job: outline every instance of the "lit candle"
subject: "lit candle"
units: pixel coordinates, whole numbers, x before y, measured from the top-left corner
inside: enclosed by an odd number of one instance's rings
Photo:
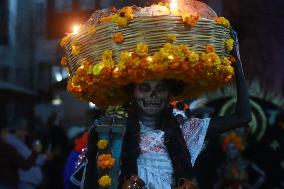
[[[178,5],[177,0],[171,0],[170,7],[170,14],[173,15],[177,15],[178,11]]]
[[[78,33],[79,29],[79,26],[78,25],[74,25],[73,28],[73,33],[74,35]]]

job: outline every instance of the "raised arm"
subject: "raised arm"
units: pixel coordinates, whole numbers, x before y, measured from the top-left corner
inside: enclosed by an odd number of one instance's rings
[[[235,46],[233,52],[234,57],[235,55],[236,61],[233,66],[234,66],[235,79],[237,90],[237,101],[235,110],[234,114],[231,115],[219,116],[211,119],[208,130],[208,136],[210,136],[222,133],[239,127],[246,126],[251,120],[251,114],[249,100],[249,96],[244,76],[242,66],[239,50],[239,47],[238,40],[236,32],[232,31],[232,35],[234,38],[235,42]]]

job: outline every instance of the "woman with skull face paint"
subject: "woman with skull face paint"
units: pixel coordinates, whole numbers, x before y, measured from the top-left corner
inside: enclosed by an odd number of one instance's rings
[[[146,187],[150,189],[169,189],[178,185],[181,188],[196,188],[190,181],[193,175],[192,168],[197,157],[201,151],[205,136],[209,137],[247,124],[251,119],[249,101],[249,97],[242,69],[238,43],[235,44],[234,54],[237,59],[236,63],[234,64],[235,78],[237,89],[237,98],[238,100],[236,110],[234,114],[208,119],[190,119],[180,126],[175,118],[172,114],[168,104],[170,95],[174,95],[182,89],[182,83],[173,80],[153,81],[146,81],[141,84],[128,85],[128,92],[133,92],[130,101],[132,105],[129,114],[126,133],[124,139],[122,155],[120,182],[123,188],[130,188],[131,183],[139,177],[146,183]],[[237,42],[236,33],[233,33],[236,41]],[[182,179],[183,183],[179,183]]]
[[[175,11],[159,16],[165,10],[169,10],[166,6],[154,5],[145,9],[136,7],[125,7],[119,10],[109,9],[96,12],[78,34],[69,35],[61,41],[68,57],[62,60],[62,64],[67,65],[71,72],[68,87],[69,91],[80,97],[101,105],[110,105],[121,104],[128,94],[128,118],[123,143],[120,167],[119,188],[135,188],[133,182],[137,184],[145,184],[147,189],[169,189],[173,187],[184,188],[195,188],[191,181],[193,174],[192,168],[202,148],[205,137],[218,134],[247,124],[251,119],[248,94],[242,69],[236,33],[230,34],[230,28],[226,19],[218,18],[212,9],[203,4],[198,8],[187,2],[185,13],[191,13],[193,9],[198,14],[184,17],[173,15]],[[234,68],[238,100],[235,114],[227,116],[203,119],[192,118],[179,125],[168,104],[171,97],[180,94],[190,97],[214,89],[224,86],[232,77],[232,69],[228,54],[229,50],[223,47],[225,42],[232,42],[231,37],[234,37],[235,45],[234,54],[238,61],[234,63]],[[83,188],[91,189],[98,188],[98,174],[95,157],[97,156],[95,129],[92,129],[89,134],[88,148],[86,153],[87,163]],[[166,43],[162,37],[169,31],[177,36],[168,34],[166,39],[172,42],[178,37],[176,43]],[[199,91],[192,91],[192,95],[186,94],[192,87]],[[202,23],[195,26],[200,29],[190,31],[197,22]],[[122,30],[113,24],[125,27],[130,24],[128,28]],[[214,36],[209,36],[207,30],[217,30],[210,33]],[[127,94],[121,92],[125,85]],[[201,2],[189,0],[195,5]],[[202,85],[202,77],[205,77],[205,85]],[[136,43],[136,50],[132,47]],[[212,61],[212,57],[219,60]],[[104,23],[110,21],[111,17],[112,23]],[[203,18],[198,21],[199,16]],[[223,40],[212,40],[219,38]],[[178,77],[181,81],[174,79]],[[202,59],[202,55],[207,56]]]

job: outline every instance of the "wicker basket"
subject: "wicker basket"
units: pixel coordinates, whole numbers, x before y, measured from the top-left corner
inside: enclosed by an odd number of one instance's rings
[[[71,41],[65,48],[67,54],[70,72],[73,76],[80,65],[81,60],[88,58],[95,62],[100,60],[102,53],[106,50],[112,50],[114,55],[114,59],[117,60],[121,51],[126,51],[130,52],[135,50],[136,45],[140,42],[144,42],[148,44],[150,55],[158,51],[166,42],[166,34],[175,34],[177,38],[174,44],[186,44],[190,49],[199,53],[203,52],[205,47],[209,44],[212,44],[216,49],[217,54],[222,58],[229,55],[228,54],[224,47],[224,43],[226,39],[230,38],[230,29],[224,27],[216,24],[214,20],[210,20],[203,18],[201,18],[196,26],[190,27],[184,23],[181,17],[175,16],[156,16],[154,17],[145,16],[141,17],[138,17],[129,23],[127,27],[123,28],[118,27],[115,23],[108,23],[100,25],[96,27],[97,30],[95,35],[89,34],[86,27],[81,29],[80,33],[76,34],[71,38],[76,39],[81,48],[81,53],[77,56],[73,56],[71,52]],[[112,35],[117,32],[123,32],[125,39],[122,44],[116,44],[112,39]]]

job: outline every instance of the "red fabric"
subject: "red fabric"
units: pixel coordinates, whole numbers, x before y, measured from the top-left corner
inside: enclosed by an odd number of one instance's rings
[[[85,132],[81,137],[75,140],[75,144],[74,151],[79,152],[81,152],[83,148],[85,148],[87,146],[88,138],[88,132]]]

